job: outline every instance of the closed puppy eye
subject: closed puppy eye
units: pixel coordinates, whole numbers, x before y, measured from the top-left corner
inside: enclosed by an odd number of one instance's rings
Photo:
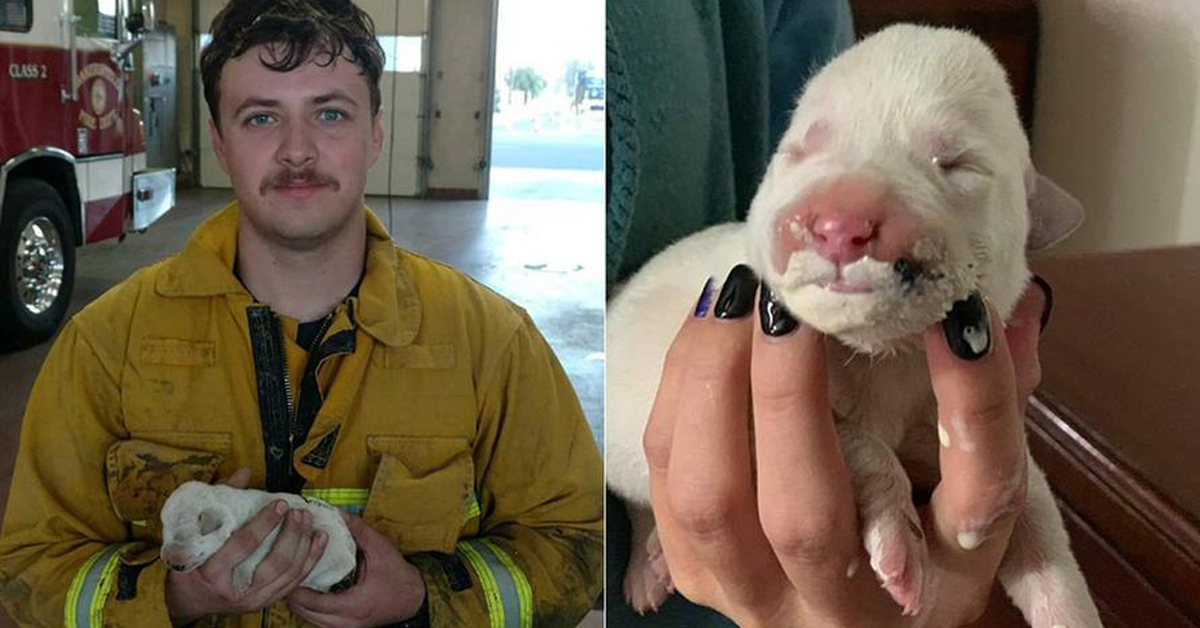
[[[968,153],[962,153],[955,155],[934,155],[931,159],[932,164],[943,174],[948,176],[965,173],[981,175],[990,175],[990,171],[979,161]]]
[[[198,515],[198,530],[201,535],[206,535],[221,529],[221,521],[218,515],[210,510],[202,510]]]

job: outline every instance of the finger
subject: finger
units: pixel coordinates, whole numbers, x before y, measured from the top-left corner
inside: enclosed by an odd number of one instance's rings
[[[759,524],[751,474],[751,444],[749,431],[750,401],[749,373],[754,319],[751,315],[758,281],[746,266],[731,270],[714,307],[715,317],[697,324],[697,340],[681,380],[667,478],[667,506],[689,542],[694,555],[720,586],[722,595],[736,608],[764,608],[781,595],[780,585],[785,581]]]
[[[306,579],[323,555],[327,542],[328,536],[323,532],[318,530],[314,530],[307,558],[303,565],[298,578],[298,582],[302,582]]]
[[[965,570],[990,579],[1006,546],[1016,508],[1025,494],[1025,455],[1023,421],[1018,408],[1015,377],[1006,333],[994,333],[1002,328],[994,311],[975,292],[969,300],[957,303],[945,325],[933,325],[924,332],[926,354],[937,405],[941,479],[931,501],[935,542],[944,552],[944,558],[958,570]],[[958,355],[949,348],[952,342],[958,348]]]
[[[290,512],[272,547],[256,568],[252,581],[252,589],[260,590],[267,599],[272,599],[283,589],[287,589],[291,584],[294,589],[296,575],[303,566],[310,549],[313,531],[308,522],[311,515],[304,510],[296,509]]]
[[[318,551],[324,536],[321,532],[312,527],[312,514],[305,512],[305,528],[292,556],[290,565],[287,569],[276,581],[277,587],[271,593],[271,603],[286,595],[297,588],[304,582],[312,568],[320,557],[323,547]]]
[[[1049,286],[1044,280],[1035,277],[1029,284],[1010,317],[1005,331],[1013,364],[1018,399],[1022,416],[1029,397],[1040,383],[1041,371],[1038,351],[1041,331],[1048,316],[1052,297]]]
[[[701,321],[711,317],[710,309],[715,289],[714,279],[710,277],[704,283],[696,303],[681,326],[665,357],[659,383],[643,438],[643,445],[648,467],[651,503],[664,555],[675,585],[699,583],[704,574],[697,571],[698,564],[688,544],[683,541],[684,536],[672,517],[666,504],[666,481],[679,398],[679,392]]]
[[[763,529],[791,582],[816,606],[843,615],[848,611],[847,578],[858,558],[860,544],[852,484],[841,452],[828,397],[824,336],[794,319],[764,285],[759,300],[760,324],[754,336],[751,371],[759,513]]]
[[[342,516],[352,537],[360,547],[365,543],[372,542],[380,536],[375,530],[360,517],[347,513],[343,512]]]
[[[674,422],[679,396],[678,392],[700,321],[711,315],[709,311],[714,292],[714,280],[710,277],[704,283],[696,304],[677,333],[664,358],[660,380],[643,437],[643,447],[651,475],[657,472],[665,473],[669,459],[670,445],[674,430]]]
[[[211,582],[227,582],[232,569],[253,553],[282,520],[289,508],[284,500],[276,500],[261,509],[255,517],[245,523],[227,539],[220,549],[209,558],[201,568],[205,579]]]
[[[217,481],[216,483],[236,488],[246,488],[250,478],[250,471],[248,467],[241,467],[231,475]]]
[[[352,590],[339,593],[323,593],[304,588],[298,588],[287,595],[288,603],[304,609],[309,612],[332,616],[345,616],[351,608],[356,608],[361,602],[359,596]]]

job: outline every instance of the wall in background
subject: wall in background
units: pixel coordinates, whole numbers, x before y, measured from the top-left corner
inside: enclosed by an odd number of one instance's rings
[[[1082,200],[1087,216],[1083,228],[1051,253],[1056,254],[1120,250],[1200,243],[1200,4],[1192,0],[1052,0],[1039,2],[1042,17],[1033,144],[1035,165]]]

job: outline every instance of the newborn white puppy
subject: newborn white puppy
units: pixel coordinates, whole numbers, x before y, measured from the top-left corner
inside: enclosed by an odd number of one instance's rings
[[[265,507],[276,500],[285,500],[291,509],[302,509],[312,513],[312,527],[325,533],[328,540],[322,556],[302,583],[304,587],[324,592],[343,580],[354,570],[356,563],[356,544],[338,510],[324,501],[292,494],[276,493],[189,481],[179,486],[166,501],[161,512],[163,527],[162,560],[172,570],[184,572],[196,569],[221,548],[225,542],[241,525],[255,516]],[[255,569],[272,547],[282,523],[274,528],[252,554],[234,568],[231,581],[235,591],[244,592],[250,585]]]
[[[650,261],[610,302],[607,323],[607,480],[611,489],[627,501],[633,526],[632,551],[625,581],[625,596],[639,612],[657,608],[672,588],[654,531],[642,439],[667,349],[706,277],[723,277],[733,265],[747,261],[797,318],[827,335],[830,396],[843,451],[854,482],[865,548],[875,575],[907,615],[931,608],[936,586],[910,493],[913,483],[930,489],[937,481],[938,444],[970,451],[974,444],[961,425],[939,426],[920,335],[924,327],[944,319],[952,304],[977,293],[988,299],[1002,318],[1009,315],[1027,284],[1026,249],[1041,248],[1067,236],[1082,220],[1078,202],[1034,171],[1005,73],[985,44],[962,31],[899,24],[870,36],[835,59],[809,82],[754,199],[747,223],[716,226],[680,241]],[[999,575],[1004,586],[1033,628],[1102,628],[1069,546],[1062,520],[1043,476],[1030,459],[1026,499]],[[1020,468],[996,486],[997,510],[1019,508]],[[957,535],[960,545],[971,550],[988,532],[990,521],[963,521]],[[980,353],[990,343],[986,329],[967,327],[959,341]]]

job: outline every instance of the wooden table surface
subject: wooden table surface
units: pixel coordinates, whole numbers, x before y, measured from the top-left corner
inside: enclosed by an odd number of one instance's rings
[[[1180,248],[1035,261],[1033,268],[1056,288],[1054,310],[1042,343],[1043,391],[1085,420],[1089,436],[1124,461],[1190,516],[1200,522],[1200,247]]]
[[[1030,408],[1030,445],[1065,507],[1074,550],[1100,603],[1131,626],[1200,626],[1200,327],[1200,247],[1186,247],[1035,260],[1030,266],[1054,287],[1054,312],[1041,340],[1042,383]]]

